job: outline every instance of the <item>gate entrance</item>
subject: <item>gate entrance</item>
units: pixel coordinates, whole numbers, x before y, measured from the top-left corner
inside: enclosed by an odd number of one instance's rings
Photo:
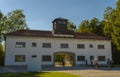
[[[56,67],[72,67],[74,64],[74,54],[73,53],[65,52],[58,52],[54,54],[55,64],[54,62],[55,66]]]

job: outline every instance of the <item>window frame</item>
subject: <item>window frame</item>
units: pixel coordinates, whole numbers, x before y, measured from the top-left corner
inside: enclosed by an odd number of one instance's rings
[[[98,49],[105,49],[105,45],[98,45]]]
[[[81,62],[79,61],[85,61],[85,56],[81,55],[78,55],[77,57],[77,61]],[[82,56],[82,60],[81,58]]]
[[[18,48],[25,48],[26,47],[26,43],[24,42],[16,42],[15,47]]]
[[[51,48],[51,43],[42,43],[42,48]]]
[[[42,55],[42,62],[48,62],[52,61],[52,56],[50,55]],[[46,59],[46,57],[47,57],[47,58]]]
[[[25,62],[26,61],[26,56],[25,55],[15,55],[15,62]],[[20,58],[19,60],[18,58]],[[18,60],[17,59],[18,59]]]
[[[69,48],[69,44],[67,43],[61,43],[60,46],[60,48]]]
[[[38,56],[36,55],[31,55],[32,58],[36,58]]]
[[[89,48],[93,48],[93,44],[91,44],[90,43]]]
[[[77,44],[77,49],[85,49],[85,44]]]
[[[106,61],[106,57],[104,56],[98,56],[98,61]],[[100,58],[101,57],[103,58]]]
[[[36,42],[32,42],[32,47],[37,47],[37,43]]]

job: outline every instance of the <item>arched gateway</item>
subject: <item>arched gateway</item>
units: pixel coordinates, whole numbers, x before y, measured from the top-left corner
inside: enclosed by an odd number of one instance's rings
[[[54,63],[55,67],[70,67],[74,66],[74,60],[75,62],[74,58],[75,60],[75,54],[70,52],[58,52],[54,53]]]

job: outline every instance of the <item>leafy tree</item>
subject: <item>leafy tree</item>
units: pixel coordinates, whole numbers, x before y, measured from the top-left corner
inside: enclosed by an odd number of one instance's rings
[[[77,30],[77,32],[86,33],[91,33],[92,31],[91,26],[90,28],[89,21],[87,20],[83,20],[80,24]]]
[[[24,15],[22,10],[14,10],[16,11],[9,12],[6,17],[7,17],[6,24],[6,31],[9,32],[10,32],[23,29],[28,29],[28,28],[25,21],[25,15]]]
[[[108,21],[110,17],[111,12],[112,14],[113,8],[109,6],[105,9],[104,14],[104,20]]]
[[[76,29],[76,25],[72,22],[68,21],[67,24],[68,22],[68,30],[72,30],[75,31]]]
[[[101,22],[99,22],[99,19],[95,18],[91,19],[90,21],[86,20],[82,21],[79,26],[77,31],[80,32],[89,33],[102,34],[101,31],[102,33],[103,25],[102,27],[103,21]]]
[[[101,20],[99,23],[99,24],[96,30],[98,35],[100,35],[104,36],[104,32],[103,32],[106,22],[105,20]]]
[[[119,3],[120,5],[120,0],[118,0],[117,4],[115,5],[117,5],[116,9],[112,10],[112,11],[109,15],[109,17],[108,22],[107,20],[104,28],[104,31],[105,35],[111,38],[114,45],[116,45],[117,49],[120,50],[120,7]]]
[[[3,48],[1,43],[2,39],[1,41],[2,35],[3,25],[2,18],[3,20],[3,15],[1,11],[0,13],[0,65],[4,65],[4,55]]]
[[[4,63],[4,45],[2,45],[3,39],[4,41],[3,37],[3,33],[9,33],[10,32],[19,30],[24,29],[28,29],[28,28],[25,21],[25,15],[24,15],[22,10],[15,10],[11,12],[10,11],[7,15],[3,15],[1,11],[0,14],[0,65],[3,65]]]
[[[90,26],[92,30],[92,33],[96,33],[97,34],[98,33],[97,28],[99,25],[99,20],[96,18],[94,18],[89,21],[90,22]]]

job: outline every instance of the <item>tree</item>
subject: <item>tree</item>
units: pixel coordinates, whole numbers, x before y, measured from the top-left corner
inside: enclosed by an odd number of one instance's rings
[[[7,17],[6,23],[6,27],[5,27],[7,32],[10,32],[23,29],[28,29],[28,28],[25,21],[27,21],[25,19],[25,15],[24,15],[22,10],[14,10],[16,11],[9,12],[6,17]]]
[[[90,20],[90,28],[92,29],[92,33],[94,33],[98,34],[99,32],[98,33],[97,29],[99,25],[99,19],[95,18],[94,18]]]
[[[0,11],[0,37],[1,39],[2,31],[2,20],[1,22],[3,15]],[[0,38],[0,42],[1,44],[1,40]]]
[[[77,32],[84,33],[91,33],[92,31],[91,27],[90,29],[89,21],[87,20],[83,20],[80,24],[77,30]]]
[[[2,22],[3,18],[3,15],[1,11],[0,13],[0,65],[4,65],[4,54],[3,47],[1,41],[2,43],[1,37],[2,39],[2,32],[3,28],[4,24],[3,26],[3,20]]]
[[[120,50],[120,7],[119,3],[120,5],[120,0],[118,0],[117,5],[116,3],[117,7],[113,10],[112,11],[109,15],[109,17],[108,22],[107,20],[104,28],[104,31],[105,35],[112,39],[113,44],[116,45],[117,49]]]
[[[10,32],[19,30],[24,29],[28,29],[28,28],[25,21],[25,15],[24,15],[22,10],[15,10],[11,12],[10,11],[7,15],[3,15],[1,11],[0,14],[0,65],[3,65],[4,63],[4,45],[2,44],[3,40],[4,42],[3,33],[9,33]]]
[[[91,19],[90,21],[86,20],[82,21],[79,26],[77,31],[80,32],[89,33],[93,33],[101,35],[102,29],[103,29],[102,24],[104,22],[99,22],[99,19],[95,18]]]
[[[67,22],[68,26],[68,30],[71,30],[75,31],[76,29],[76,25],[72,22],[69,21]]]
[[[112,14],[113,8],[109,6],[105,9],[104,14],[104,20],[108,21],[110,17],[111,12]]]

